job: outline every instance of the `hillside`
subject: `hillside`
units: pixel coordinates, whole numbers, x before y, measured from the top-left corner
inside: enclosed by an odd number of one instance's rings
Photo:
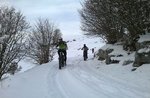
[[[126,52],[122,50],[122,46],[118,46],[105,45],[105,43],[102,43],[99,38],[90,37],[88,39],[84,36],[74,36],[72,37],[64,37],[64,40],[68,40],[68,45],[69,47],[67,57],[68,55],[67,66],[60,70],[58,68],[58,57],[56,54],[54,61],[41,65],[41,66],[34,64],[29,60],[23,61],[20,64],[23,68],[21,72],[7,78],[0,82],[1,83],[0,88],[0,98],[149,98],[150,96],[150,71],[149,73],[150,68],[149,64],[145,64],[133,71],[130,70],[133,68],[132,63],[124,66],[122,64],[124,59],[130,59],[135,55],[131,54],[129,57]],[[100,47],[104,48],[113,47],[117,50],[111,53],[123,54],[125,56],[118,58],[122,61],[116,64],[112,64],[106,65],[104,61],[100,61],[96,59],[98,58],[93,58],[93,55],[89,49],[89,57],[87,61],[83,61],[82,52],[80,49],[85,42],[90,49],[94,47],[96,52]],[[28,68],[29,70],[25,70]]]

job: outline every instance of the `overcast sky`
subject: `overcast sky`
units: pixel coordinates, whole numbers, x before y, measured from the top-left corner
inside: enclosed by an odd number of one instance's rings
[[[62,32],[65,35],[79,34],[81,33],[80,26],[80,17],[78,11],[80,8],[81,10],[81,6],[80,2],[84,0],[8,0],[7,4],[14,6],[14,7],[22,12],[27,19],[32,25],[39,17],[43,18],[47,18],[51,20],[50,21],[54,22]],[[1,2],[1,3],[5,1],[6,3],[6,0],[0,0]]]

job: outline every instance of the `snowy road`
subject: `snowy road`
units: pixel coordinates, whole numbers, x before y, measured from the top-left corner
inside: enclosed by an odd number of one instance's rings
[[[83,61],[81,57],[77,59],[69,59],[68,62],[67,66],[65,67],[61,70],[58,69],[58,62],[53,62],[39,66],[20,74],[18,74],[9,78],[4,80],[1,84],[0,94],[0,98],[150,98],[150,86],[143,85],[143,83],[148,83],[148,81],[144,82],[140,82],[134,83],[135,78],[132,78],[132,74],[138,81],[139,79],[133,73],[129,75],[127,74],[128,79],[126,81],[126,78],[122,77],[121,71],[118,71],[112,72],[116,74],[111,74],[111,72],[108,67],[106,71],[104,67],[99,61],[91,59],[87,61]],[[119,74],[115,77],[113,77],[117,74]]]
[[[55,87],[49,90],[50,92],[54,91],[52,96],[56,98],[56,94],[58,98],[101,98],[121,98],[119,97],[126,98],[149,98],[150,94],[148,93],[150,92],[145,89],[146,90],[141,90],[139,86],[134,84],[126,83],[126,81],[113,77],[110,75],[106,75],[106,73],[100,72],[96,69],[91,66],[92,62],[94,65],[94,62],[88,61],[81,61],[81,59],[76,60],[72,61],[71,60],[67,63],[69,63],[66,67],[61,70],[58,70],[58,66],[54,65],[53,68],[54,68],[53,71],[51,70],[49,74],[49,82],[47,83],[50,83],[49,88],[51,88],[51,86]],[[57,69],[57,72],[52,72],[55,71],[56,71]]]

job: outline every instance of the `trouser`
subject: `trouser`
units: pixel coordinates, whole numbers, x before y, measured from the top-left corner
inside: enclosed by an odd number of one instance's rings
[[[84,57],[88,58],[87,51],[83,51],[83,57]]]
[[[58,51],[59,58],[60,56],[60,52],[63,52],[65,57],[65,62],[67,59],[67,54],[66,50],[60,49]]]

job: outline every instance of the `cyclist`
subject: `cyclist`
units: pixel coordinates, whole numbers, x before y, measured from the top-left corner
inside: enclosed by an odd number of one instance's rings
[[[65,56],[65,64],[66,66],[67,55],[67,51],[66,51],[68,48],[67,43],[65,41],[64,42],[62,38],[60,38],[58,43],[56,47],[58,47],[58,54],[60,58],[60,52],[63,52]]]

